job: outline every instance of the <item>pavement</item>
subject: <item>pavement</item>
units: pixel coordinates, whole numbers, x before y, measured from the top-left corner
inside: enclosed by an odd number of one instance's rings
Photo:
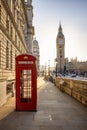
[[[0,130],[39,130],[87,130],[87,107],[86,107],[77,101],[73,98],[66,94],[60,91],[55,85],[48,81],[46,81],[41,77],[37,79],[38,83],[37,82],[38,89],[38,93],[37,108],[37,112],[19,112],[15,111],[15,98],[13,98],[13,97],[8,100],[6,104],[3,105],[0,109]]]

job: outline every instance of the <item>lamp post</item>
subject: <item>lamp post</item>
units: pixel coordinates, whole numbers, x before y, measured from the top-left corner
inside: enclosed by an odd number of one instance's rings
[[[48,74],[50,77],[50,60],[48,60]]]
[[[45,77],[46,75],[46,64],[45,66]]]
[[[57,78],[57,57],[55,60],[55,74]]]
[[[61,60],[62,56],[60,54],[60,75],[61,73]]]
[[[57,62],[56,64],[56,78],[57,76]]]

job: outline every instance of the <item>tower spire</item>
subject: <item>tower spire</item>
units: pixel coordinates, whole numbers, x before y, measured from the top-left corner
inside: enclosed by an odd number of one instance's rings
[[[59,32],[62,32],[61,21],[59,21],[59,30],[58,28]]]
[[[59,26],[61,26],[61,19],[59,22]]]

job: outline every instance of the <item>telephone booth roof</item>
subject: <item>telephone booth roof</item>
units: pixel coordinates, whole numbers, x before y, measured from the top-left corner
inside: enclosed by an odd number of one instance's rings
[[[36,61],[36,57],[31,54],[25,53],[26,54],[21,54],[16,57],[16,61],[21,61],[19,60],[24,61],[28,61],[28,60],[32,61]]]

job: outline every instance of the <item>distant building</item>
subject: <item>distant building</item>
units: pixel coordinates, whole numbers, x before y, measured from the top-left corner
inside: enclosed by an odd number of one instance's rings
[[[8,91],[7,82],[15,79],[15,57],[20,54],[23,53],[27,53],[32,52],[32,39],[34,32],[34,27],[32,26],[33,10],[32,4],[32,0],[27,0],[26,3],[26,7],[25,5],[25,1],[23,0],[0,0],[0,96],[2,99],[0,98],[0,106],[4,102],[7,95],[8,95]],[[2,83],[3,80],[3,85],[1,85]],[[5,85],[4,87],[2,86]]]
[[[40,75],[42,76],[46,75],[48,70],[47,71],[47,66],[45,65],[40,65]]]
[[[64,72],[64,68],[65,64],[64,60],[65,58],[65,38],[63,34],[61,24],[59,25],[58,34],[56,40],[56,50],[57,54],[56,61],[57,62],[56,67],[56,71],[60,73]]]
[[[82,75],[87,77],[87,61],[78,61],[77,58],[71,58],[70,62],[68,59],[69,58],[65,58],[66,74],[67,73],[75,73],[79,75]]]
[[[77,58],[73,59],[73,57],[69,63],[69,72],[73,73],[77,73],[77,74],[85,76],[86,75],[87,77],[87,61],[78,61]]]
[[[40,54],[39,49],[39,44],[37,40],[35,38],[33,41],[33,54],[36,58],[37,71],[38,76],[40,72],[40,56],[39,52]]]

